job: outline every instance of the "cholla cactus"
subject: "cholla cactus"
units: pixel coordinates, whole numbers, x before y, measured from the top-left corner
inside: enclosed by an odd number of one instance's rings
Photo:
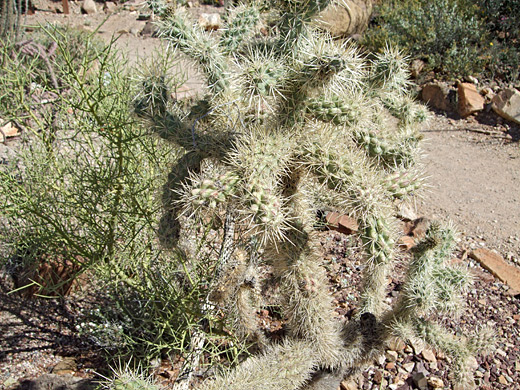
[[[236,369],[203,383],[199,389],[279,389],[324,388],[331,375],[315,375],[323,369],[338,375],[361,367],[380,353],[387,339],[395,335],[421,339],[449,352],[456,361],[458,379],[470,381],[464,362],[478,343],[457,340],[427,319],[432,310],[452,313],[469,276],[445,264],[453,241],[452,230],[433,225],[416,249],[401,296],[394,308],[385,303],[387,280],[395,258],[396,224],[393,216],[396,200],[407,198],[417,190],[422,180],[416,164],[420,136],[415,128],[418,121],[425,118],[425,110],[410,99],[405,61],[399,53],[390,49],[367,63],[349,43],[339,44],[314,27],[313,21],[329,0],[277,0],[271,11],[278,22],[259,30],[260,13],[253,5],[227,9],[226,25],[218,34],[210,35],[190,21],[184,9],[170,9],[154,1],[155,12],[161,17],[160,30],[162,38],[197,62],[207,81],[206,97],[188,110],[167,101],[167,87],[162,76],[146,80],[138,111],[160,135],[179,145],[186,152],[173,168],[165,198],[167,208],[163,222],[163,242],[169,246],[184,245],[189,238],[187,225],[225,219],[224,225],[207,227],[224,233],[215,266],[216,280],[207,299],[206,310],[224,309],[236,317],[234,332],[257,342],[262,352],[240,364]],[[315,210],[332,208],[357,218],[366,259],[362,299],[358,317],[347,323],[336,320],[325,274],[320,264],[319,247],[314,229]],[[286,341],[272,346],[262,337],[253,316],[261,299],[258,292],[262,278],[258,271],[260,263],[268,265],[279,285],[280,302],[287,327]]]

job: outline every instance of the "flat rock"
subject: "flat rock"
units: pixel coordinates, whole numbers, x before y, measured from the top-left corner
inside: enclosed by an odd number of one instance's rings
[[[483,97],[479,93],[476,88],[475,84],[465,83],[460,83],[458,86],[458,110],[460,115],[464,118],[470,115],[483,110],[485,101]]]
[[[5,142],[6,138],[14,137],[20,134],[20,130],[10,122],[9,122],[2,127],[0,127],[0,142]],[[2,122],[1,118],[0,117],[0,122]]]
[[[514,122],[520,124],[520,92],[512,88],[508,88],[510,89],[505,89],[493,97],[492,102],[492,107],[495,112],[499,115],[506,119]]]
[[[352,234],[358,231],[359,227],[356,220],[346,215],[343,215],[336,212],[330,212],[326,214],[325,219],[329,228],[336,230],[347,235]]]
[[[469,256],[477,261],[487,270],[500,280],[517,292],[520,292],[520,269],[507,263],[502,256],[497,253],[485,248],[479,248],[472,251]]]

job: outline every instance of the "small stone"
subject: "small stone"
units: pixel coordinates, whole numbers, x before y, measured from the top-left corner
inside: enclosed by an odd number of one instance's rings
[[[520,361],[516,361],[515,364],[515,371],[516,371],[520,372]]]
[[[395,367],[395,362],[389,362],[385,365],[385,369],[391,371],[389,370],[393,370]]]
[[[478,369],[479,365],[475,357],[474,356],[470,356],[468,359],[467,363],[469,368],[470,368],[474,371]]]
[[[116,11],[117,6],[116,3],[115,3],[111,1],[108,1],[104,3],[103,9],[105,13],[110,14]]]
[[[84,0],[81,6],[81,9],[82,13],[87,14],[93,14],[97,13],[97,8],[95,3],[94,0]]]
[[[434,376],[428,378],[427,382],[432,388],[436,389],[440,388],[444,388],[444,383],[441,379]]]
[[[358,386],[355,381],[351,380],[347,381],[342,381],[340,384],[340,389],[343,390],[358,390]]]
[[[403,368],[406,372],[411,373],[415,367],[415,363],[413,362],[409,362],[411,363],[406,363],[402,365]]]
[[[377,384],[381,384],[381,383],[383,379],[383,375],[381,371],[380,370],[376,370],[373,377],[373,381]]]
[[[51,373],[59,375],[63,375],[72,374],[77,370],[77,365],[74,357],[64,357],[61,361],[52,368]]]
[[[416,245],[415,240],[413,237],[405,235],[406,236],[401,236],[398,241],[398,246],[402,249],[406,251],[410,250],[412,248]]]
[[[431,223],[429,219],[425,217],[420,217],[413,221],[413,227],[411,233],[412,233],[414,238],[419,239],[425,238],[424,237],[426,233],[426,232],[430,226]]]
[[[401,339],[397,337],[393,337],[388,343],[388,346],[390,350],[399,352],[399,351],[403,350],[406,346],[406,344]]]
[[[11,377],[9,377],[4,381],[3,385],[5,389],[10,389],[8,388],[13,387],[18,384],[18,381],[15,379]]]
[[[413,348],[413,352],[417,355],[421,354],[421,353],[424,348],[425,347],[423,342],[420,340],[413,340],[411,344],[412,344],[411,347]]]
[[[428,381],[426,377],[422,372],[417,372],[419,373],[414,374],[412,378],[413,381],[417,388],[418,388],[421,390],[427,390],[428,386]]]
[[[411,76],[416,79],[424,68],[425,64],[425,62],[419,59],[414,59],[416,60],[413,60],[410,66],[410,70]]]
[[[496,353],[502,356],[503,357],[507,357],[507,353],[506,352],[499,348],[497,348],[496,351]]]
[[[437,360],[435,355],[434,352],[429,349],[423,349],[421,353],[424,359],[428,361],[429,362],[436,362]]]
[[[20,134],[20,133],[19,129],[10,122],[7,123],[7,124],[0,128],[0,142],[5,142],[4,135],[6,139],[7,138],[14,137]],[[2,122],[2,120],[0,117],[0,122]]]
[[[484,109],[484,99],[478,92],[474,84],[464,83],[460,83],[458,86],[458,106],[459,114],[464,118],[468,116]]]
[[[508,382],[506,378],[502,375],[500,375],[498,379],[499,383],[506,385],[508,384]]]
[[[520,93],[515,89],[509,88],[511,89],[506,89],[497,94],[492,100],[492,107],[495,112],[499,115],[506,119],[520,124]]]
[[[147,21],[143,29],[141,30],[140,35],[144,37],[156,37],[158,33],[159,29],[157,25],[153,22],[151,21]]]
[[[221,26],[222,23],[221,20],[220,14],[214,13],[210,14],[206,13],[202,13],[198,19],[199,25],[207,31],[218,30]]]
[[[500,280],[510,286],[514,291],[520,292],[520,269],[505,262],[501,255],[485,248],[480,248],[472,251],[469,256],[477,261],[487,270]]]
[[[356,220],[346,215],[343,215],[336,212],[328,212],[325,217],[328,227],[341,233],[348,235],[352,234],[358,231],[359,228]]]
[[[397,361],[398,355],[399,354],[395,351],[388,350],[385,355],[387,361],[392,362],[393,362]]]

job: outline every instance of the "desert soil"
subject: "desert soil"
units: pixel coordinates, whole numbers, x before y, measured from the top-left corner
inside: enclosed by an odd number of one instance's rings
[[[511,263],[520,266],[520,126],[505,121],[488,111],[465,120],[432,111],[431,119],[423,126],[425,156],[423,161],[428,187],[410,208],[416,215],[432,219],[451,220],[458,226],[461,236],[458,251],[459,261],[467,262],[476,276],[474,285],[467,296],[468,307],[461,319],[444,321],[454,331],[461,333],[480,324],[487,324],[496,328],[499,352],[489,357],[478,356],[475,363],[481,389],[520,389],[520,334],[519,330],[520,297],[490,275],[466,256],[468,251],[480,247],[495,250]],[[14,295],[7,295],[8,282],[0,277],[0,389],[17,387],[20,380],[29,380],[50,371],[73,374],[82,377],[94,377],[93,372],[103,370],[99,358],[100,352],[75,332],[74,302],[31,302]],[[53,12],[61,7],[61,2],[49,1],[37,2],[39,10],[24,22],[32,27],[40,23],[53,22],[82,28],[93,32],[100,23],[105,22],[95,33],[108,42],[114,34],[120,36],[115,45],[124,52],[132,65],[149,56],[164,45],[157,39],[141,33],[148,21],[140,20],[140,15],[149,13],[141,4],[133,0],[118,6],[114,13],[106,13],[100,10],[95,15],[81,15],[79,2],[70,2],[71,15],[61,15]],[[358,381],[359,388],[368,389],[399,383],[402,389],[414,388],[413,374],[425,372],[444,381],[445,386],[449,389],[445,359],[440,353],[433,358],[411,346],[401,349],[396,346],[400,353],[394,365],[385,358],[372,369],[365,371]],[[337,283],[347,276],[351,283],[359,273],[360,261],[351,258],[345,250],[347,237],[335,232],[323,233],[322,240],[331,278]],[[356,297],[355,286],[335,290],[339,315],[348,317]],[[188,80],[184,92],[200,90],[201,81],[196,72],[183,62],[182,68]],[[5,145],[0,145],[2,155],[16,146],[10,141]],[[202,7],[193,12],[217,12],[216,8]],[[56,370],[56,364],[65,362],[65,370]],[[398,278],[390,283],[397,289],[400,282]],[[71,368],[67,371],[66,361],[72,361]],[[167,380],[167,376],[159,373],[162,380]],[[401,375],[403,383],[394,380]],[[389,300],[396,295],[390,293]]]

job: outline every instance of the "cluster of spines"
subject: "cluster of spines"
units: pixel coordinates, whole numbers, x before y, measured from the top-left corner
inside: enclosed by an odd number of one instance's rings
[[[355,123],[358,110],[357,107],[353,107],[347,104],[341,99],[338,97],[333,97],[330,99],[321,98],[311,99],[307,102],[307,111],[315,117],[315,118],[325,122],[331,122],[337,125],[349,125]]]

